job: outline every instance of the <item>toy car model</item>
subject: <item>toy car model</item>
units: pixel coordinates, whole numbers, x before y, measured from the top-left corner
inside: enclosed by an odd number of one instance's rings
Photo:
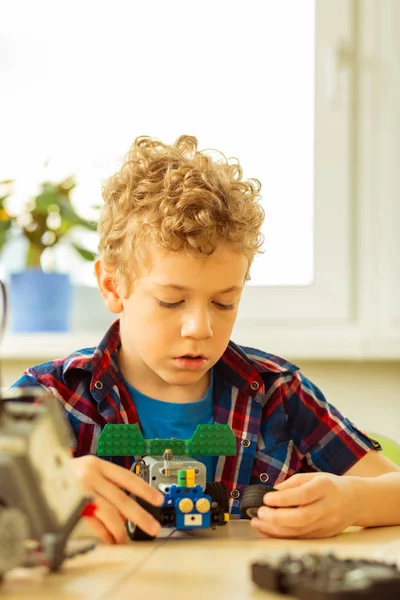
[[[163,527],[173,527],[180,530],[214,528],[225,524],[229,519],[229,501],[226,487],[223,482],[206,482],[206,465],[190,456],[227,456],[236,454],[236,440],[229,425],[199,425],[190,440],[166,439],[155,439],[145,440],[138,425],[107,425],[104,428],[98,440],[98,456],[135,456],[136,460],[130,469],[148,483],[163,492],[165,497],[162,507],[154,507],[137,496],[135,500],[156,518]],[[129,537],[134,540],[150,540],[154,538],[143,531],[129,520],[126,524]]]
[[[318,554],[306,553],[298,556],[288,554],[284,554],[276,558],[270,557],[267,561],[254,563],[251,567],[252,580],[261,588],[268,591],[278,593],[303,600],[375,600],[378,596],[386,600],[397,600],[400,596],[400,572],[395,565],[377,561],[349,559],[341,559],[331,554]]]
[[[36,388],[12,388],[0,400],[0,579],[5,573],[16,566],[24,565],[47,564],[52,571],[58,569],[66,557],[72,556],[65,550],[69,535],[81,516],[83,509],[87,507],[89,499],[83,496],[80,486],[70,470],[71,453],[69,449],[72,434],[59,403],[51,394]],[[90,544],[78,551],[79,553],[94,546]]]

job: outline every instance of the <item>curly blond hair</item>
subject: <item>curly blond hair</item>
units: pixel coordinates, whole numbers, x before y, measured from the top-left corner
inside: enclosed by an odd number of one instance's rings
[[[143,257],[145,244],[149,240],[168,251],[183,251],[193,256],[203,257],[212,254],[218,244],[223,244],[243,253],[248,259],[250,267],[256,253],[260,253],[263,240],[261,229],[265,213],[259,202],[261,185],[257,179],[243,180],[241,167],[236,159],[228,161],[224,155],[219,152],[219,160],[214,160],[203,151],[198,151],[198,141],[194,136],[182,135],[172,146],[145,136],[138,137],[131,147],[120,170],[111,176],[103,188],[104,207],[99,223],[100,242],[99,247],[100,256],[105,265],[114,270],[116,282],[124,288],[125,294],[131,288],[139,261]],[[245,279],[251,279],[248,272]]]

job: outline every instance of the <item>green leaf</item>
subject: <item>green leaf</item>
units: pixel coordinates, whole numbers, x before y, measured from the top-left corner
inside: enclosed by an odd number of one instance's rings
[[[62,198],[58,203],[60,209],[60,213],[63,223],[65,222],[67,225],[67,229],[73,226],[81,226],[91,231],[97,231],[97,223],[84,219],[77,214],[74,209],[71,203],[66,198]]]
[[[65,195],[69,195],[69,192],[76,187],[76,183],[74,178],[75,177],[72,176],[68,177],[59,184],[58,184],[57,188],[58,192],[59,192]]]
[[[82,257],[83,258],[88,261],[94,261],[97,256],[97,253],[88,250],[74,243],[72,245],[74,248]]]
[[[53,185],[45,184],[42,185],[42,191],[39,195],[35,197],[35,203],[38,210],[42,212],[46,212],[49,206],[53,204],[58,205],[60,197]]]

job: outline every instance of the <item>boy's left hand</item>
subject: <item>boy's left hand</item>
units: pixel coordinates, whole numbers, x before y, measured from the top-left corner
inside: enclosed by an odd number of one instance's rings
[[[251,519],[251,525],[260,532],[271,537],[288,538],[324,538],[337,535],[356,521],[357,503],[354,478],[317,472],[311,473],[297,474],[285,481],[275,486],[276,492],[268,492],[264,497],[264,506],[259,508],[257,517]]]

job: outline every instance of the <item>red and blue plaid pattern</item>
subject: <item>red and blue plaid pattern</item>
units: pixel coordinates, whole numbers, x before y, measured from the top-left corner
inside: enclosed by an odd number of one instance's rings
[[[224,481],[228,489],[232,514],[238,514],[242,491],[251,483],[267,483],[272,486],[299,472],[318,471],[340,474],[345,472],[372,448],[381,449],[379,444],[365,435],[328,403],[321,391],[299,371],[298,367],[278,357],[255,349],[239,346],[230,342],[224,354],[214,367],[214,423],[230,424],[237,441],[237,455],[218,458],[215,481]],[[28,369],[16,385],[24,386],[39,385],[49,389],[62,404],[76,436],[76,446],[73,450],[76,457],[96,453],[98,438],[104,425],[110,423],[138,423],[137,413],[117,364],[116,355],[120,342],[119,321],[115,321],[98,347],[79,350],[68,357],[41,364]],[[134,457],[114,457],[111,462],[130,468]]]

